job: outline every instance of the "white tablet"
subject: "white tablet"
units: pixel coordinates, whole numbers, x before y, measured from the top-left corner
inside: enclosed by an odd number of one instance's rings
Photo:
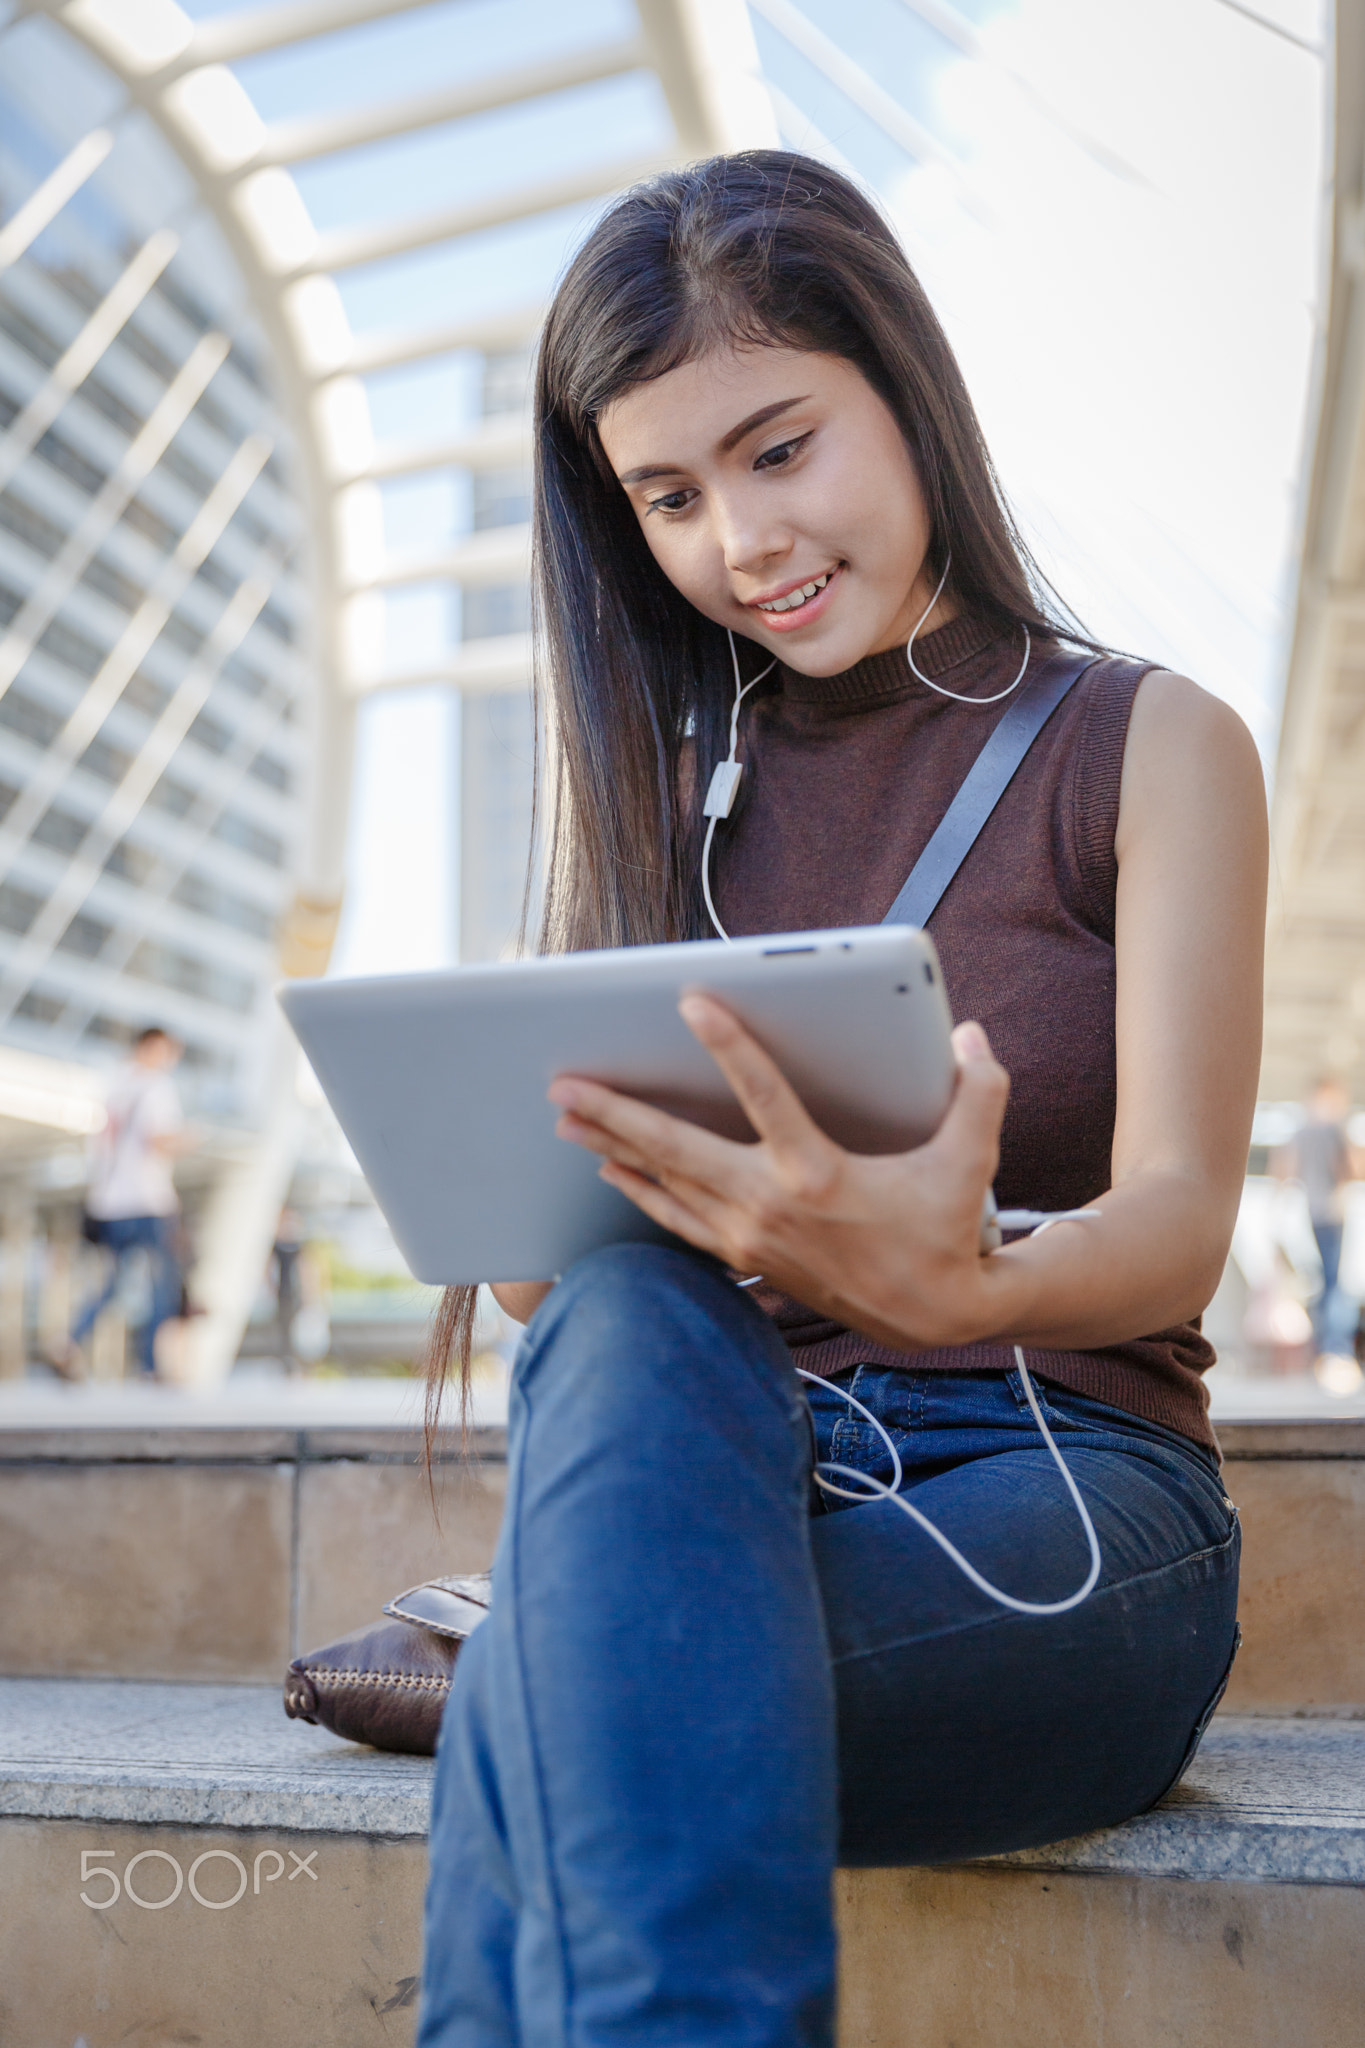
[[[676,1013],[683,993],[705,989],[725,1002],[773,1055],[820,1126],[842,1146],[868,1154],[904,1150],[929,1138],[945,1113],[954,1080],[950,1014],[932,941],[909,927],[877,926],[563,955],[413,975],[288,983],[279,998],[411,1270],[422,1282],[439,1283],[552,1279],[586,1251],[620,1240],[659,1240],[664,1234],[597,1175],[597,1158],[554,1135],[556,1112],[545,1091],[561,1072],[588,1075],[736,1139],[754,1137],[719,1071]]]

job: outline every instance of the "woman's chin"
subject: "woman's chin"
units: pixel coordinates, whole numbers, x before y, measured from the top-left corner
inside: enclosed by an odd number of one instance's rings
[[[797,673],[815,678],[837,675],[849,670],[875,649],[875,637],[836,629],[826,632],[812,631],[810,635],[792,634],[781,639],[761,633],[753,636],[760,644],[767,645],[786,667]]]

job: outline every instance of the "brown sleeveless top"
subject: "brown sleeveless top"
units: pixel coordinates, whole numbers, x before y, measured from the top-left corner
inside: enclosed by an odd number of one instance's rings
[[[1107,657],[1081,677],[1042,731],[929,922],[955,1018],[979,1020],[1012,1081],[995,1190],[1000,1206],[1056,1210],[1084,1205],[1109,1187],[1116,1099],[1115,982],[1116,827],[1127,724],[1144,666]],[[716,836],[717,903],[723,923],[734,935],[877,923],[884,917],[987,737],[1010,703],[970,706],[939,697],[913,678],[899,648],[832,677],[809,678],[781,667],[754,693],[744,727],[742,803]],[[1041,1376],[1214,1446],[1201,1375],[1215,1360],[1194,1322],[1102,1349],[1037,1353]],[[1008,1370],[1012,1347],[992,1342],[900,1354],[848,1330],[772,1289],[757,1296],[805,1367],[827,1377],[866,1361],[916,1371]],[[964,617],[916,642],[916,664],[953,691],[985,699],[1009,686],[1022,654],[1021,636]],[[1035,668],[1055,647],[1034,652]]]

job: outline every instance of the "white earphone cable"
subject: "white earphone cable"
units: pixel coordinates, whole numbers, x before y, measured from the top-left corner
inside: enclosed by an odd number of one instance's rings
[[[746,685],[741,680],[734,634],[727,629],[736,689],[731,715],[728,755],[714,769],[704,808],[707,824],[701,860],[702,889],[707,912],[716,933],[728,944],[731,937],[719,918],[712,895],[710,869],[717,820],[730,815],[743,772],[737,756],[739,715],[744,697],[777,666],[776,658]],[[912,630],[905,652],[912,673],[920,682],[940,696],[968,705],[989,706],[1004,700],[1018,688],[1025,678],[1031,656],[1031,637],[1028,627],[1023,625],[1024,651],[1018,672],[1008,688],[984,699],[948,690],[923,673],[915,662],[913,651],[916,638],[946,586],[952,560],[950,553],[931,599]]]
[[[907,658],[912,674],[924,685],[939,695],[964,704],[986,706],[999,702],[1013,693],[1024,680],[1031,654],[1031,637],[1026,625],[1022,628],[1024,635],[1024,654],[1018,673],[1007,688],[989,697],[976,697],[948,690],[924,674],[915,663],[913,652],[914,641],[942,593],[950,571],[952,558],[950,552],[934,593],[913,629],[906,647]]]
[[[830,1461],[818,1462],[813,1476],[824,1491],[855,1502],[880,1497],[889,1499],[929,1535],[959,1569],[984,1595],[1009,1610],[1032,1616],[1054,1616],[1075,1608],[1088,1597],[1098,1580],[1103,1562],[1095,1527],[1075,1481],[1051,1435],[1039,1405],[1021,1346],[1013,1348],[1031,1413],[1061,1473],[1086,1535],[1091,1560],[1088,1574],[1078,1590],[1061,1601],[1039,1603],[1022,1600],[992,1585],[922,1511],[899,1492],[904,1472],[894,1442],[878,1418],[849,1391],[798,1367],[798,1377],[823,1387],[845,1401],[871,1424],[888,1448],[894,1477],[890,1485],[854,1468]],[[829,1480],[827,1473],[855,1481],[867,1491],[854,1492]]]
[[[893,1479],[890,1486],[866,1473],[831,1461],[820,1461],[813,1472],[817,1483],[828,1493],[859,1503],[884,1496],[920,1526],[974,1585],[997,1604],[1022,1614],[1044,1616],[1061,1614],[1079,1605],[1092,1592],[1101,1571],[1100,1547],[1090,1514],[1043,1417],[1021,1347],[1013,1347],[1030,1410],[1069,1491],[1086,1534],[1091,1561],[1086,1580],[1076,1592],[1059,1602],[1040,1603],[1021,1600],[992,1585],[923,1513],[899,1492],[903,1477],[901,1461],[892,1438],[877,1417],[849,1391],[798,1367],[799,1378],[826,1388],[864,1417],[883,1439],[892,1460]],[[706,909],[717,934],[727,943],[733,943],[717,912],[711,891],[710,866],[717,821],[730,815],[743,771],[738,758],[739,715],[745,696],[777,666],[776,658],[747,684],[742,683],[734,634],[727,631],[735,682],[727,758],[715,766],[703,808],[707,821],[701,861],[701,880]],[[913,642],[946,585],[951,562],[950,554],[934,594],[913,630],[905,652],[913,675],[937,694],[963,703],[989,705],[1009,696],[1024,679],[1032,649],[1028,627],[1024,627],[1024,655],[1018,674],[1007,689],[990,698],[974,698],[944,689],[920,671],[913,658]],[[1065,1218],[1099,1213],[1088,1209],[1050,1215],[1022,1210],[1002,1213],[997,1220],[1007,1228],[1041,1229]],[[855,1481],[862,1491],[855,1492],[834,1483],[828,1474]],[[737,1283],[746,1288],[759,1283],[757,1275]]]
[[[718,818],[729,817],[743,772],[737,757],[739,716],[744,697],[778,665],[776,657],[747,684],[742,684],[734,633],[727,630],[736,690],[730,718],[729,750],[726,759],[716,765],[703,809],[708,821],[702,853],[702,885],[705,904],[712,923],[719,936],[728,944],[731,940],[717,913],[711,892],[710,869],[713,842]]]

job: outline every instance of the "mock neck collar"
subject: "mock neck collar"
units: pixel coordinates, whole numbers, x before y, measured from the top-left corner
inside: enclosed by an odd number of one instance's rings
[[[794,703],[855,708],[897,701],[922,688],[910,671],[904,647],[898,647],[868,656],[846,671],[822,677],[804,675],[779,663],[777,678],[783,694]],[[1000,620],[965,614],[915,640],[915,660],[922,672],[936,680],[951,671],[973,663],[1002,637]]]

